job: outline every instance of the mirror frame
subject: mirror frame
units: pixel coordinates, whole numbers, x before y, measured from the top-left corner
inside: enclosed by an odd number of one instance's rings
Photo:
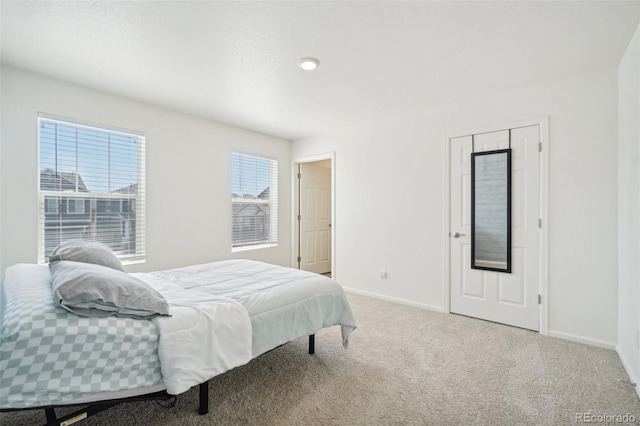
[[[471,268],[474,269],[508,273],[512,272],[512,189],[511,148],[497,150],[471,153]],[[476,167],[475,163],[478,156],[482,156],[494,154],[502,154],[507,153],[507,207],[507,266],[503,269],[476,265],[475,253],[476,237],[476,218],[475,209],[476,181],[475,177]]]

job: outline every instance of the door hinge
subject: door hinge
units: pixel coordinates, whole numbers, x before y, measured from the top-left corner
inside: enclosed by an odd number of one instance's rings
[[[300,263],[301,262],[301,258],[299,255],[297,258],[297,262]]]
[[[542,144],[543,143],[539,142],[539,152],[542,152]]]
[[[542,304],[542,297],[539,293],[538,298],[538,304]]]
[[[299,171],[297,174],[297,178],[300,179],[301,179],[301,174]]]
[[[542,220],[543,219],[539,218],[539,224],[538,222],[539,228],[542,228]]]
[[[297,219],[299,222],[301,220],[301,216],[302,215],[298,214]]]

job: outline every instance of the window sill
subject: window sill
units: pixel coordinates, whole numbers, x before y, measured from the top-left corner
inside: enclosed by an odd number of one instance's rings
[[[253,250],[269,248],[278,246],[277,245],[277,243],[268,243],[264,244],[260,244],[245,246],[237,247],[233,247],[231,251],[234,252],[240,252]]]
[[[141,264],[146,263],[146,261],[145,259],[133,260],[127,260],[121,259],[121,263],[125,266],[130,265]]]

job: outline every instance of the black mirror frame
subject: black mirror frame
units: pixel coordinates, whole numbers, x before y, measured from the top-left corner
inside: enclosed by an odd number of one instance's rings
[[[511,148],[497,150],[471,153],[471,268],[474,269],[508,273],[512,273],[512,219],[511,215],[512,211],[512,189]],[[475,160],[477,156],[494,154],[507,153],[507,265],[506,269],[494,268],[475,265],[475,228],[476,224],[475,217]]]

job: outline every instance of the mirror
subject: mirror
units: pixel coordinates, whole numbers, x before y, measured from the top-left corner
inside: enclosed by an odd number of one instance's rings
[[[505,149],[492,151],[471,153],[471,268],[510,273],[511,269],[511,149]]]

